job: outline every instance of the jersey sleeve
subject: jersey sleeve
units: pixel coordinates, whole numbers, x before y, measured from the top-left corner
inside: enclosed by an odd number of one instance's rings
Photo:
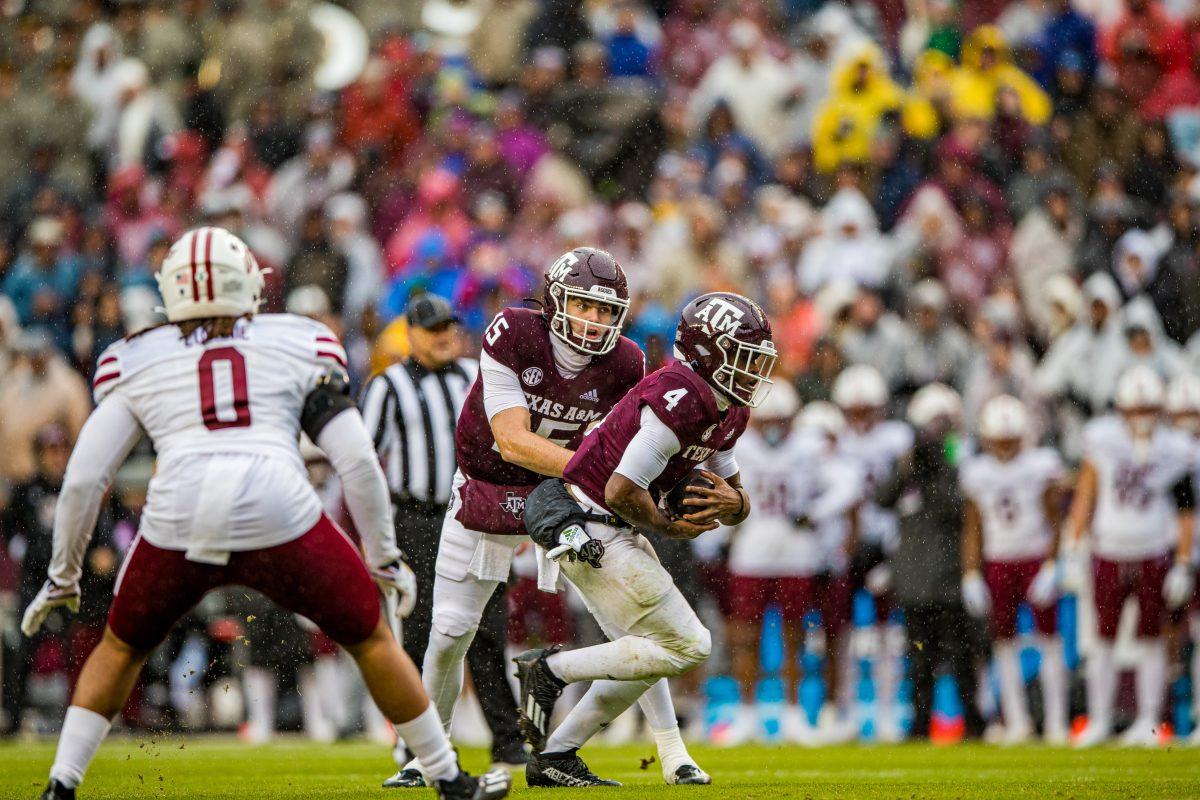
[[[614,470],[645,490],[666,468],[671,457],[681,449],[679,440],[668,426],[664,424],[651,407],[643,406],[640,413],[639,428],[624,450],[621,460]]]
[[[506,308],[499,312],[485,330],[482,340],[482,352],[498,363],[514,371],[521,369],[517,349],[517,342],[520,334],[517,330],[517,321],[511,311]]]
[[[960,488],[968,498],[973,499],[977,497],[984,482],[984,471],[982,462],[977,458],[969,458],[962,463],[959,470],[959,478]]]
[[[120,383],[123,375],[121,353],[124,344],[123,340],[112,344],[100,355],[92,382],[92,391],[94,403],[98,406]]]
[[[729,448],[715,453],[706,461],[706,468],[723,479],[728,479],[739,472],[739,467],[733,448]]]
[[[498,361],[485,351],[481,353],[480,366],[485,414],[490,421],[497,413],[513,408],[528,407],[523,388],[515,371],[508,366]]]
[[[1047,447],[1035,450],[1035,465],[1037,472],[1037,476],[1046,486],[1062,479],[1065,473],[1065,466],[1059,453],[1054,449]]]
[[[346,352],[340,341],[332,331],[322,323],[314,322],[314,349],[316,361],[327,368],[339,368],[343,370],[348,370],[348,360]]]

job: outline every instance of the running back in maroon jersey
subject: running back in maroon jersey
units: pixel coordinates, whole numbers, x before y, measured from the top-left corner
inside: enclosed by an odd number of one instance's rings
[[[641,408],[646,405],[675,433],[682,449],[670,458],[665,469],[650,485],[649,489],[655,502],[692,470],[717,452],[730,449],[747,426],[750,411],[746,406],[730,406],[722,418],[712,389],[701,377],[677,361],[645,377],[636,388],[624,397],[601,423],[586,436],[564,472],[564,481],[580,488],[593,502],[610,511],[605,501],[605,486],[640,427]]]
[[[588,425],[600,419],[637,384],[644,374],[644,358],[638,346],[623,336],[611,352],[594,358],[589,366],[573,378],[563,377],[555,366],[551,333],[541,312],[510,307],[498,314],[483,335],[483,351],[519,376],[531,417],[530,430],[569,450],[579,447]],[[467,479],[497,487],[467,486],[462,493],[464,508],[460,519],[468,529],[497,533],[523,533],[519,523],[521,503],[521,487],[530,490],[544,479],[542,475],[503,460],[494,439],[484,405],[483,375],[473,383],[458,421],[456,436],[457,464]],[[515,524],[497,524],[495,509],[468,509],[468,497],[476,498],[474,505],[491,502],[483,498],[493,495],[504,502],[501,517],[512,517]],[[470,521],[478,512],[482,518]]]

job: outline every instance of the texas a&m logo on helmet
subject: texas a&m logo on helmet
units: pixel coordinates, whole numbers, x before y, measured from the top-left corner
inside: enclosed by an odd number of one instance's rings
[[[731,401],[739,405],[757,407],[771,390],[769,377],[777,358],[769,321],[759,305],[745,296],[727,292],[716,292],[700,296],[688,304],[682,312],[675,341],[676,355]]]

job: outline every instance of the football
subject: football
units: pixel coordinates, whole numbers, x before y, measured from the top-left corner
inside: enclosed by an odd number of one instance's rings
[[[670,490],[663,498],[663,505],[665,513],[672,519],[678,519],[689,513],[701,510],[696,506],[687,506],[682,503],[686,498],[698,496],[693,490],[697,488],[710,489],[714,487],[714,483],[704,475],[700,469],[693,469]]]

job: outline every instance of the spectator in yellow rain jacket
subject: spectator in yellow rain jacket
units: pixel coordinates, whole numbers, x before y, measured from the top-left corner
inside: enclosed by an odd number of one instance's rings
[[[1041,125],[1047,122],[1053,110],[1050,98],[1032,78],[1012,63],[1012,54],[1008,43],[1000,29],[993,25],[985,25],[977,28],[967,37],[962,49],[962,65],[952,81],[953,106],[956,112],[976,116],[992,117],[995,112],[996,102],[1000,87],[1011,87],[1018,95],[1021,113],[1030,124]]]
[[[909,94],[889,76],[882,53],[874,44],[864,43],[834,69],[831,79],[831,93],[819,110],[814,121],[812,137],[814,164],[821,171],[830,172],[843,162],[863,162],[867,159],[874,136],[884,115],[893,112],[897,112],[907,134],[920,138],[929,138],[937,132],[937,115],[927,100]]]

